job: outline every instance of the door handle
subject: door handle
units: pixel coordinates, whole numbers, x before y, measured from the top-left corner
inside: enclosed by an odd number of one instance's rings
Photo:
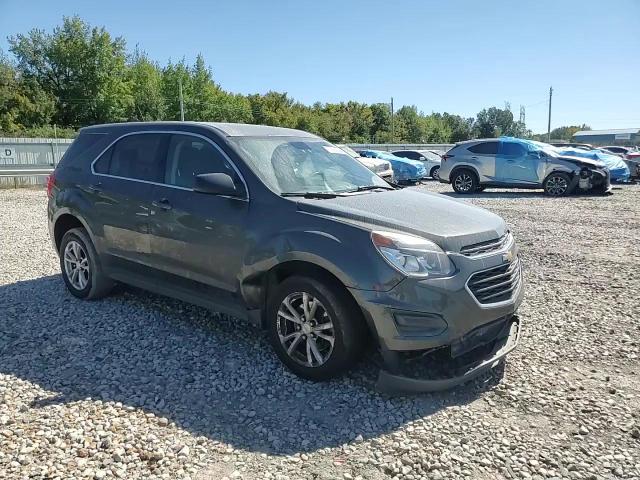
[[[514,163],[514,160],[509,159],[508,161],[507,159],[507,163]]]
[[[170,210],[172,207],[168,199],[164,198],[163,199],[155,201],[152,202],[152,205],[165,211]]]
[[[477,160],[479,158],[476,156],[472,156],[471,159]]]
[[[94,193],[100,193],[102,189],[102,184],[103,183],[99,182],[98,183],[91,185],[87,187],[88,190]]]

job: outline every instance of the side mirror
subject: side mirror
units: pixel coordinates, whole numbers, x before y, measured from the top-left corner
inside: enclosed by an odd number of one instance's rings
[[[424,161],[427,159],[423,156],[420,156],[419,159],[420,161]]]
[[[205,173],[196,175],[193,190],[196,192],[207,194],[221,195],[233,197],[239,197],[241,196],[232,178],[228,175],[224,173]]]

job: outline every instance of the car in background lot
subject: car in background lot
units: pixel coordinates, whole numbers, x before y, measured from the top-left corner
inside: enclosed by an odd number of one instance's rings
[[[579,148],[565,148],[555,147],[559,154],[563,156],[567,156],[585,158],[600,161],[605,164],[609,171],[611,182],[625,182],[629,180],[630,174],[628,166],[622,158],[612,153],[609,153],[602,149],[596,148],[590,150],[586,150]]]
[[[373,158],[369,158],[361,156],[349,146],[342,144],[335,144],[340,148],[348,155],[357,160],[385,180],[394,184],[395,181],[392,168],[390,162],[381,159]]]
[[[398,157],[407,158],[423,162],[430,177],[437,179],[441,163],[441,156],[438,154],[428,150],[398,150],[391,153]]]
[[[615,146],[607,146],[601,148],[604,150],[610,152],[619,156],[623,158],[629,169],[630,173],[630,178],[640,178],[640,151],[638,151],[637,147]]]
[[[565,148],[579,148],[587,150],[591,150],[595,148],[593,145],[582,143],[560,142],[556,142],[558,143],[550,143],[549,145],[556,147]]]
[[[489,211],[441,195],[393,187],[337,147],[312,134],[297,130],[256,125],[192,122],[140,122],[83,127],[48,181],[48,215],[50,238],[59,257],[63,280],[69,292],[80,299],[96,299],[109,294],[115,280],[243,318],[266,330],[276,355],[295,375],[317,381],[340,375],[356,363],[367,346],[379,346],[388,369],[381,373],[381,386],[397,390],[422,391],[448,389],[496,366],[517,343],[520,331],[516,312],[524,294],[518,248],[504,220]],[[418,361],[432,352],[440,367],[450,365],[448,378],[419,379],[420,363],[432,370],[431,359]],[[402,364],[411,370],[404,376]]]
[[[560,154],[557,149],[547,144],[507,137],[473,140],[458,143],[444,155],[440,173],[440,182],[451,183],[457,193],[466,194],[473,193],[487,187],[544,189],[545,193],[552,196],[563,196],[577,189],[605,193],[611,190],[609,172],[604,163],[596,160]]]
[[[420,181],[428,176],[428,172],[422,162],[396,156],[388,152],[376,150],[362,150],[358,153],[364,157],[381,159],[387,161],[391,164],[396,182],[413,183]]]

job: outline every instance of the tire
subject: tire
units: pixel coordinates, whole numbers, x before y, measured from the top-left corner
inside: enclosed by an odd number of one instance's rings
[[[439,166],[435,166],[431,169],[430,173],[430,177],[435,180],[438,180],[439,178],[439,172],[440,168]]]
[[[544,191],[546,195],[557,197],[565,196],[568,192],[570,183],[570,178],[567,174],[560,172],[553,172],[546,178],[543,184]]]
[[[107,295],[113,287],[113,282],[103,273],[99,258],[86,230],[82,228],[75,228],[67,231],[62,238],[59,253],[61,270],[63,279],[69,291],[78,298],[89,300],[99,299]],[[74,270],[78,270],[78,274],[74,275]],[[80,262],[72,260],[80,258]]]
[[[351,368],[359,359],[362,353],[367,335],[366,329],[362,315],[354,301],[349,297],[347,292],[330,285],[330,283],[302,276],[294,276],[288,278],[278,285],[270,296],[267,308],[267,325],[269,337],[273,348],[278,357],[287,368],[299,377],[315,381],[323,381],[341,375]],[[313,309],[315,313],[311,322],[305,318],[304,299],[307,295],[308,314]],[[286,305],[286,301],[298,315],[297,320],[292,322],[293,312]],[[326,338],[333,338],[332,343]]]
[[[475,173],[468,169],[461,169],[454,172],[451,180],[452,186],[455,192],[461,194],[470,194],[475,192],[479,185],[478,179]]]

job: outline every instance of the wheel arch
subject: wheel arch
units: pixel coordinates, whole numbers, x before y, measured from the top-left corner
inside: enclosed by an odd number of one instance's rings
[[[468,170],[474,175],[475,175],[477,182],[480,183],[480,176],[477,170],[474,166],[466,164],[460,164],[462,165],[457,165],[453,167],[449,176],[450,181],[453,181],[455,174],[462,170]]]
[[[359,305],[343,281],[335,273],[324,267],[307,259],[292,259],[277,264],[267,271],[263,273],[257,283],[259,288],[259,296],[260,324],[261,328],[266,328],[266,313],[269,296],[276,286],[280,284],[285,280],[293,276],[302,276],[311,278],[322,282],[339,290],[344,293],[346,299],[353,304],[362,315],[362,320],[365,321],[365,317]]]
[[[92,232],[87,223],[82,217],[66,209],[59,212],[58,213],[53,221],[52,236],[56,251],[59,251],[61,241],[65,233],[72,228],[84,228],[88,233],[90,240],[95,244]]]

